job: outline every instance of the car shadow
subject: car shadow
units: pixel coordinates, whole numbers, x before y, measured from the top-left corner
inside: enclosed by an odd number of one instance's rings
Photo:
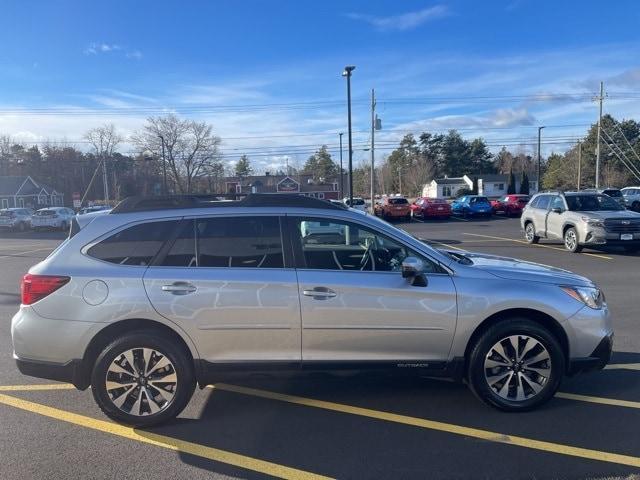
[[[600,406],[592,403],[558,398],[531,412],[508,416],[477,401],[465,385],[438,379],[405,375],[373,373],[299,373],[286,375],[281,374],[228,376],[217,388],[208,388],[197,419],[181,418],[167,424],[149,429],[140,429],[136,432],[153,440],[155,435],[163,435],[196,444],[312,472],[339,477],[362,468],[362,464],[344,453],[358,444],[358,451],[369,452],[373,470],[388,467],[383,457],[390,445],[398,445],[405,451],[425,440],[420,429],[406,429],[394,422],[382,422],[363,413],[332,410],[331,405],[358,407],[375,412],[385,412],[524,436],[558,424],[560,417],[565,424],[569,410],[576,430],[574,442],[579,443],[580,436],[591,435],[595,416],[618,427],[629,424],[630,409],[620,409],[616,415]],[[577,394],[635,401],[640,400],[640,372],[632,370],[606,370],[567,378],[560,391]],[[265,478],[261,475],[180,451],[179,456],[184,463],[218,474],[238,475],[244,478]],[[612,361],[616,363],[636,363],[640,361],[640,353],[617,352]],[[402,455],[408,469],[424,469],[424,455]],[[248,393],[226,390],[224,384],[240,385]],[[434,457],[433,462],[453,461]],[[440,441],[459,442],[459,437]],[[277,398],[269,398],[270,392],[276,392]]]

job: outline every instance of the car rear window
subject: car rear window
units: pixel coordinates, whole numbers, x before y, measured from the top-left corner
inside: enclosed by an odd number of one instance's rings
[[[390,198],[388,202],[389,204],[396,205],[408,204],[408,203],[407,199],[403,198]]]
[[[138,224],[120,231],[110,236],[89,248],[87,254],[92,257],[114,264],[137,266],[147,266],[158,253],[163,244],[173,233],[179,221],[161,221]]]
[[[365,201],[363,199],[359,199],[355,198],[353,200],[353,205],[365,205]],[[351,204],[350,203],[349,199],[348,201],[347,199],[347,205]]]
[[[488,199],[485,197],[474,197],[470,199],[470,203],[489,203]]]

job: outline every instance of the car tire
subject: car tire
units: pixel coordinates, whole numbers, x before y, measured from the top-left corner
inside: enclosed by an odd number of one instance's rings
[[[62,221],[60,227],[60,231],[64,231],[68,230],[68,223],[66,221]]]
[[[640,202],[638,201],[634,201],[631,206],[631,210],[636,212],[640,212]]]
[[[486,404],[503,411],[527,411],[538,407],[553,397],[561,382],[566,369],[566,360],[560,343],[546,328],[531,320],[524,318],[513,318],[493,325],[480,336],[472,347],[468,358],[467,381],[473,393]]]
[[[23,222],[19,222],[16,229],[19,233],[20,231],[21,233],[26,231],[26,224]]]
[[[563,238],[565,249],[573,253],[578,253],[582,251],[582,246],[580,246],[576,229],[573,227],[568,227],[563,234]]]
[[[525,240],[530,244],[536,244],[540,241],[540,237],[535,234],[535,227],[533,223],[534,222],[527,222],[525,225]]]
[[[147,427],[160,424],[174,418],[186,407],[192,396],[196,385],[193,363],[188,352],[169,337],[152,331],[134,331],[124,336],[117,338],[104,348],[95,362],[91,377],[91,385],[94,398],[103,413],[117,422],[136,427]],[[112,387],[117,383],[127,384],[127,379],[130,389]],[[140,371],[150,369],[155,369],[141,375]],[[127,359],[133,359],[133,369]],[[140,379],[127,371],[133,371]],[[130,413],[137,409],[137,414]],[[161,361],[163,366],[158,368]]]

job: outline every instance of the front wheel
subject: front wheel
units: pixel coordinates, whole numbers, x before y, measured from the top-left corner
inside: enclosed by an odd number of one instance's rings
[[[504,321],[489,328],[476,342],[469,357],[468,382],[473,393],[486,404],[504,411],[525,411],[538,407],[550,399],[557,391],[565,371],[565,358],[559,342],[547,329],[529,319],[519,318]]]
[[[195,389],[195,379],[192,363],[187,352],[172,339],[154,332],[137,331],[116,339],[106,347],[99,356],[92,371],[91,383],[93,396],[98,405],[107,416],[118,422],[137,427],[146,427],[159,424],[176,417],[187,405]]]
[[[573,253],[578,253],[582,250],[582,246],[579,245],[578,237],[576,229],[572,227],[566,229],[564,236],[564,243],[565,249]]]

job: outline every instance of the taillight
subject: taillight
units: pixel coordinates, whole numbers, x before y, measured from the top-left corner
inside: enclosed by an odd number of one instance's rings
[[[64,276],[41,275],[25,274],[21,283],[21,303],[24,305],[30,305],[46,297],[60,288],[70,281],[70,277]]]

